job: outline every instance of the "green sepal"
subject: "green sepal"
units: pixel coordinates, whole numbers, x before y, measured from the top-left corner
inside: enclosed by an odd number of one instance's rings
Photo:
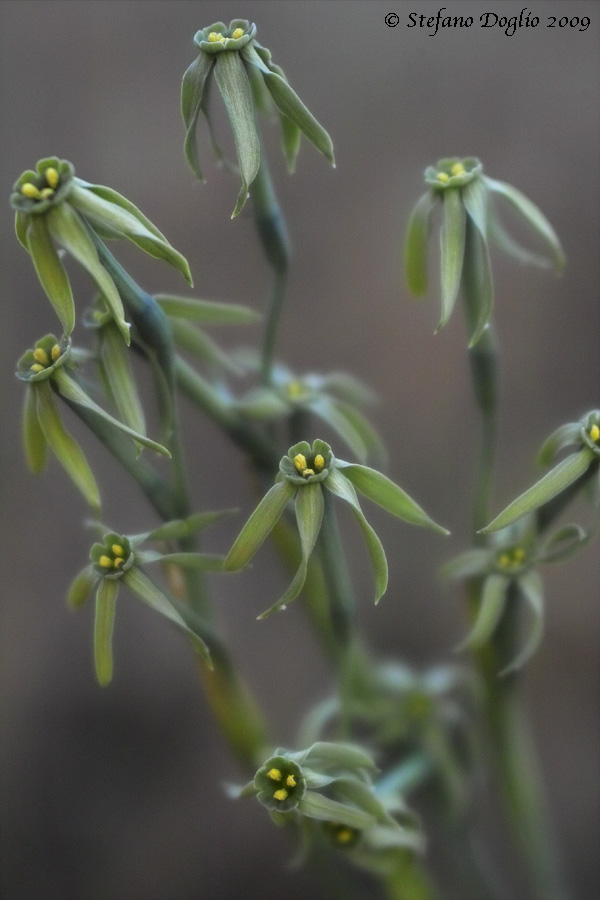
[[[63,204],[52,209],[47,216],[48,228],[50,233],[88,272],[101,292],[126,343],[130,344],[129,325],[125,320],[122,300],[114,282],[100,262],[97,251],[89,235],[83,222],[76,211],[67,204]]]
[[[248,563],[258,550],[281,516],[289,502],[296,492],[296,486],[286,480],[282,480],[274,485],[267,493],[256,508],[242,529],[225,560],[223,568],[227,571],[234,571],[240,569]]]
[[[388,577],[388,570],[387,561],[384,549],[376,533],[365,518],[359,503],[353,484],[337,469],[333,467],[324,486],[335,495],[344,500],[350,505],[363,533],[375,579],[375,592],[374,601],[376,605],[387,589]]]
[[[442,312],[440,321],[436,329],[436,333],[446,325],[453,311],[461,280],[465,247],[465,236],[466,214],[461,198],[461,192],[456,189],[445,191],[443,195],[443,221],[440,233],[441,296]]]
[[[441,534],[448,535],[449,531],[436,523],[397,485],[383,474],[366,466],[346,462],[338,459],[335,465],[342,470],[343,475],[351,481],[355,488],[369,499],[393,515],[409,523],[426,527]]]
[[[494,290],[489,252],[487,243],[474,221],[469,214],[467,222],[466,235],[466,249],[463,267],[462,286],[466,318],[469,334],[469,348],[474,347],[479,340],[491,317],[494,301]]]
[[[301,560],[300,565],[292,582],[279,601],[257,617],[262,620],[273,613],[283,609],[299,595],[306,580],[309,559],[314,548],[322,523],[324,504],[322,490],[320,484],[308,484],[296,493],[295,510],[301,546]]]
[[[175,295],[157,294],[154,298],[167,315],[190,320],[206,325],[240,325],[253,324],[262,318],[260,314],[243,305],[190,298]]]
[[[94,633],[94,656],[96,676],[100,686],[107,686],[112,679],[113,669],[112,638],[114,626],[116,600],[118,595],[119,585],[117,581],[102,578],[97,588],[96,597]]]
[[[166,595],[137,567],[134,566],[124,573],[122,581],[140,599],[157,612],[169,620],[188,635],[196,651],[210,668],[212,668],[209,649],[201,637],[189,627]]]
[[[238,53],[221,53],[217,55],[214,71],[215,79],[225,103],[234,136],[242,183],[232,218],[236,217],[241,211],[247,199],[249,188],[257,174],[260,162],[260,144],[256,128],[251,88],[246,71]]]
[[[521,215],[525,220],[542,239],[547,245],[553,257],[555,269],[559,272],[565,267],[565,256],[558,238],[552,226],[538,207],[521,192],[509,184],[484,176],[483,177],[487,188],[494,193],[498,194],[508,201]]]
[[[55,374],[54,380],[60,393],[65,399],[84,407],[129,436],[138,443],[164,456],[171,457],[169,450],[159,443],[154,441],[113,417],[92,400],[73,378],[66,374],[62,369]]]
[[[186,136],[184,144],[184,155],[193,172],[200,181],[204,181],[198,159],[196,131],[198,118],[203,106],[206,86],[215,58],[202,52],[198,57],[188,68],[183,76],[181,92],[181,110],[186,129]]]
[[[25,396],[22,425],[23,443],[28,465],[33,474],[39,474],[44,470],[47,459],[47,442],[39,421],[34,387],[27,387]]]
[[[481,599],[476,619],[472,629],[468,635],[457,647],[457,651],[469,648],[479,648],[489,640],[496,628],[506,606],[507,595],[510,579],[503,575],[491,574],[484,580]]]
[[[205,553],[191,552],[177,552],[165,554],[153,551],[136,551],[136,559],[143,565],[157,562],[171,564],[175,564],[184,568],[208,571],[222,571],[223,567],[224,556]]]
[[[546,439],[539,452],[537,460],[539,465],[545,466],[551,464],[554,460],[557,454],[566,446],[580,444],[580,436],[581,422],[568,423],[559,427]]]
[[[49,381],[37,383],[32,389],[35,393],[38,419],[45,438],[52,451],[71,479],[89,504],[95,509],[99,509],[101,504],[99,491],[93,474],[80,447],[64,428],[54,401]]]
[[[481,533],[488,533],[500,530],[540,507],[559,494],[585,473],[595,458],[593,451],[586,447],[576,453],[570,455],[563,460],[534,485],[517,498],[491,522],[485,528],[481,529]]]
[[[236,509],[226,509],[224,510],[199,512],[183,519],[173,520],[161,525],[152,531],[136,535],[130,536],[130,541],[134,544],[138,544],[147,540],[158,541],[180,540],[191,536],[208,527],[223,517],[235,513]]]
[[[450,560],[441,567],[440,572],[440,576],[441,580],[462,579],[486,572],[490,558],[490,554],[489,550],[481,549],[472,549],[462,553]]]
[[[405,244],[405,267],[407,284],[412,296],[421,297],[426,293],[428,280],[427,275],[427,245],[429,233],[431,213],[436,201],[436,196],[432,191],[428,191],[419,199],[412,212],[408,223]]]
[[[242,49],[241,54],[250,64],[255,66],[262,72],[266,85],[279,112],[290,120],[321,153],[335,166],[332,141],[329,135],[303,103],[290,86],[286,79],[266,65],[257,52],[255,48],[251,42]]]
[[[132,372],[127,348],[124,344],[116,324],[110,322],[100,330],[99,339],[99,354],[105,383],[123,421],[135,432],[146,435],[146,424],[144,412]]]
[[[518,655],[506,666],[500,671],[499,675],[504,676],[519,669],[531,658],[538,648],[542,640],[544,628],[544,616],[543,585],[540,577],[535,571],[530,570],[519,577],[517,581],[519,591],[531,610],[533,620],[528,639]]]
[[[73,610],[77,610],[83,607],[87,602],[91,594],[93,587],[97,580],[97,576],[92,567],[88,565],[76,575],[71,584],[68,591],[66,601],[68,606]]]
[[[332,821],[353,828],[363,830],[372,827],[376,821],[375,817],[359,809],[331,799],[313,791],[307,791],[298,805],[298,811],[305,816],[323,821]]]
[[[27,247],[29,251],[42,287],[50,300],[63,328],[63,332],[66,337],[72,333],[75,323],[75,309],[73,297],[68,277],[50,237],[45,217],[31,216],[26,233]]]

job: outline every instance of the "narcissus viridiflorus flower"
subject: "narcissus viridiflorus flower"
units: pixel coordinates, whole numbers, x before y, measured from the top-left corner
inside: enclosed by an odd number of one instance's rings
[[[440,159],[435,167],[431,166],[425,170],[425,180],[429,187],[414,208],[409,221],[406,238],[405,257],[407,285],[414,296],[423,296],[427,290],[427,246],[432,212],[438,201],[442,204],[443,217],[440,235],[442,316],[436,330],[440,330],[450,319],[458,293],[462,292],[471,347],[476,344],[491,316],[493,304],[493,284],[488,244],[494,244],[520,262],[546,268],[552,265],[558,273],[564,266],[564,255],[559,241],[551,225],[536,205],[516,188],[483,174],[483,166],[476,157],[458,158]],[[552,260],[533,254],[515,242],[503,228],[495,210],[494,199],[499,196],[506,200],[547,246]]]
[[[270,52],[256,41],[256,26],[243,19],[235,19],[227,26],[220,21],[198,31],[193,39],[201,53],[183,75],[181,109],[187,131],[184,148],[186,158],[197,177],[203,181],[198,161],[196,141],[196,128],[200,111],[206,117],[217,156],[224,157],[215,142],[207,103],[212,74],[223,98],[232,128],[242,183],[233,216],[238,215],[246,202],[248,191],[258,172],[261,150],[256,124],[256,111],[265,110],[274,105],[280,120],[283,144],[289,170],[293,171],[302,133],[334,165],[333,148],[330,137],[291,88],[281,68],[272,62]]]
[[[247,564],[275,526],[290,501],[295,497],[295,509],[301,545],[302,556],[300,566],[290,586],[277,603],[261,614],[260,619],[284,607],[299,595],[306,579],[308,563],[321,529],[325,505],[324,490],[349,504],[363,532],[375,578],[375,604],[379,601],[387,589],[388,572],[386,556],[380,541],[364,516],[357,497],[357,491],[393,515],[409,523],[424,526],[443,534],[448,534],[447,530],[438,525],[398,486],[383,474],[366,466],[347,462],[335,458],[328,443],[316,439],[311,447],[306,441],[293,446],[281,460],[278,480],[261,501],[238,536],[224,563],[225,570],[238,570]]]
[[[54,242],[62,247],[85,268],[96,284],[124,339],[129,344],[130,338],[121,297],[113,279],[100,260],[94,238],[117,238],[126,237],[151,256],[166,260],[180,270],[188,282],[192,283],[189,267],[184,257],[170,245],[162,233],[128,200],[110,188],[89,183],[75,176],[72,164],[55,156],[38,161],[36,171],[26,170],[15,183],[10,199],[11,205],[16,212],[16,234],[22,245],[30,254],[40,281],[60,320],[65,336],[71,335],[75,322],[75,309],[70,283]]]

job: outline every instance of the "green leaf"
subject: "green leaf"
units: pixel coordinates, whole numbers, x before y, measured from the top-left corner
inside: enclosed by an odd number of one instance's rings
[[[190,320],[206,325],[241,325],[252,324],[262,319],[261,315],[243,305],[183,297],[175,295],[157,294],[154,298],[167,315]]]
[[[322,523],[324,504],[321,485],[317,483],[300,487],[296,494],[295,506],[296,516],[301,545],[301,560],[300,565],[291,584],[279,601],[264,612],[258,618],[263,619],[275,612],[283,609],[298,596],[304,585],[306,578],[309,558],[314,548]]]
[[[23,443],[29,468],[35,474],[39,474],[45,468],[47,455],[47,443],[38,418],[35,393],[36,388],[30,386],[26,388],[22,425]]]
[[[469,349],[477,343],[490,319],[492,313],[494,300],[494,290],[489,253],[486,241],[469,215],[466,230],[466,246],[462,280],[462,284],[468,328],[470,336]]]
[[[32,258],[39,279],[61,323],[65,337],[72,333],[75,323],[75,308],[69,280],[50,237],[44,216],[31,216],[26,236],[27,246]]]
[[[137,442],[160,454],[170,458],[171,454],[165,447],[119,421],[104,410],[90,398],[77,382],[62,369],[55,371],[54,379],[60,394],[66,399],[83,407],[93,412],[101,418],[129,436]]]
[[[581,440],[580,434],[581,430],[581,422],[569,423],[561,426],[557,429],[546,439],[539,452],[537,461],[541,465],[548,465],[553,462],[556,455],[565,447],[574,444],[579,444]]]
[[[457,652],[466,648],[479,648],[490,639],[505,609],[508,587],[511,579],[499,574],[491,574],[484,581],[481,600],[475,623],[470,633],[457,647]]]
[[[223,52],[217,55],[214,72],[216,82],[223,97],[234,134],[236,150],[239,162],[242,185],[232,217],[236,217],[241,211],[247,199],[249,187],[256,176],[260,162],[260,145],[256,128],[251,87],[242,60],[237,52]]]
[[[560,272],[565,266],[565,257],[560,242],[553,228],[540,209],[521,192],[509,184],[483,176],[487,187],[493,192],[503,197],[521,214],[526,221],[547,245],[553,256],[556,270]]]
[[[490,559],[490,551],[482,549],[471,549],[455,557],[444,564],[440,570],[440,577],[444,580],[467,578],[484,572]]]
[[[366,519],[361,508],[352,483],[336,468],[333,467],[324,483],[326,488],[345,501],[350,505],[363,533],[369,554],[375,580],[375,592],[374,601],[376,605],[387,589],[388,577],[388,570],[387,561],[384,549],[377,535]]]
[[[67,595],[67,604],[71,609],[76,610],[82,608],[88,600],[94,585],[98,577],[91,566],[86,566],[83,570],[78,573],[73,580],[69,588]]]
[[[453,310],[461,281],[465,244],[465,230],[466,214],[461,198],[461,192],[457,189],[448,189],[443,196],[443,222],[440,234],[441,272],[441,290],[442,314],[441,319],[436,329],[436,333],[447,323]]]
[[[207,83],[215,58],[202,52],[195,61],[188,67],[183,77],[181,95],[181,110],[186,129],[186,136],[184,146],[184,154],[190,166],[199,180],[204,181],[198,160],[196,130],[199,114],[202,108]]]
[[[248,563],[260,547],[281,516],[297,489],[295,485],[284,479],[273,486],[267,493],[253,512],[235,541],[225,560],[223,568],[227,571],[234,571],[240,569]]]
[[[328,798],[312,791],[307,791],[298,806],[298,811],[305,816],[319,820],[335,822],[353,828],[364,830],[373,826],[376,821],[375,817],[363,811]]]
[[[169,620],[188,635],[195,649],[208,665],[212,668],[209,649],[200,636],[190,629],[184,620],[166,595],[138,568],[134,565],[128,571],[123,574],[122,580],[131,591],[154,610]]]
[[[100,582],[96,594],[95,620],[94,633],[94,654],[96,675],[98,682],[101,686],[107,686],[112,679],[113,670],[112,639],[114,624],[116,600],[118,595],[119,585],[118,581],[103,578]]]
[[[567,457],[534,485],[518,497],[489,524],[480,533],[488,533],[500,530],[540,507],[559,494],[573,483],[586,472],[595,457],[593,452],[589,448],[585,448],[580,451]]]
[[[83,222],[76,211],[67,204],[67,202],[53,208],[46,216],[49,232],[88,272],[96,284],[108,306],[117,324],[126,344],[130,344],[129,325],[125,320],[122,301],[118,291],[112,279],[100,262],[98,254]]]
[[[428,191],[418,201],[411,214],[408,224],[405,245],[405,265],[407,285],[411,293],[416,297],[423,296],[427,291],[427,245],[429,233],[431,213],[435,204],[436,197],[433,191]]]
[[[117,327],[113,322],[103,327],[100,333],[100,358],[103,369],[103,374],[111,396],[125,424],[136,432],[146,436],[146,424],[144,412],[131,369],[128,352]]]
[[[140,217],[133,214],[122,204],[116,204],[105,199],[98,194],[76,185],[70,193],[70,202],[86,219],[111,229],[128,238],[150,256],[167,261],[181,272],[189,284],[193,283],[187,260],[173,248],[157,229],[150,229],[142,222]]]
[[[332,142],[330,136],[310,112],[283,77],[266,66],[250,42],[240,51],[243,57],[262,72],[266,85],[277,108],[281,114],[288,118],[329,161],[333,165],[335,165]]]
[[[66,431],[63,426],[52,395],[52,390],[48,381],[36,383],[35,389],[37,414],[39,422],[45,438],[56,457],[89,504],[98,510],[101,502],[97,485],[91,470],[80,447]]]
[[[366,466],[348,463],[338,459],[336,463],[337,467],[343,470],[343,475],[351,481],[355,488],[369,499],[393,515],[409,523],[426,527],[439,533],[447,535],[449,531],[435,523],[402,489],[383,474]]]
[[[531,570],[518,577],[518,584],[520,592],[527,603],[533,616],[533,620],[529,636],[524,646],[517,656],[498,674],[504,676],[519,669],[531,658],[538,648],[542,640],[544,628],[544,618],[543,585],[540,577],[535,571]]]

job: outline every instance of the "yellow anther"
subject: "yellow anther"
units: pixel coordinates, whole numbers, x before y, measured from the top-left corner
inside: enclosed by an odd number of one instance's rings
[[[596,425],[594,424],[591,428],[589,434],[591,439],[595,442],[599,440],[600,438],[600,428]]]
[[[242,37],[245,33],[243,29],[238,27],[234,31],[231,36],[234,39],[238,39]]]
[[[275,799],[279,801],[283,801],[287,799],[288,795],[288,791],[284,789],[280,789],[276,791],[275,790],[274,795],[274,800]]]
[[[315,475],[315,471],[311,468],[307,468],[303,470],[302,475],[306,478],[310,476]]]
[[[40,195],[41,199],[47,199],[52,196],[54,195],[54,189],[53,189],[49,187],[45,187],[47,188],[43,188],[40,192]]]
[[[296,780],[294,776],[290,774],[286,779],[286,785],[291,788],[295,787],[297,783],[296,784]]]
[[[318,471],[322,470],[325,464],[325,460],[323,456],[320,454],[316,455],[314,461],[314,466],[317,471]]]
[[[522,562],[526,559],[526,554],[524,549],[520,547],[516,547],[513,553],[514,560],[517,562]]]
[[[449,176],[447,173],[443,172],[438,172],[437,175],[437,180],[438,180],[444,183],[448,181],[449,180]]]
[[[348,828],[341,828],[337,833],[337,839],[339,843],[346,844],[350,842],[354,836],[354,834],[352,830]]]
[[[299,397],[303,392],[303,386],[301,382],[296,380],[290,382],[287,386],[287,390],[288,396],[292,399]]]
[[[56,188],[59,182],[59,173],[54,167],[50,167],[45,170],[45,176],[47,183],[52,189]]]
[[[51,349],[51,357],[53,361],[57,361],[61,354],[61,350],[59,345],[55,344]]]
[[[113,560],[109,557],[105,555],[104,555],[100,557],[99,561],[99,565],[105,568],[112,568],[113,566]]]
[[[41,194],[38,188],[34,184],[30,183],[24,183],[21,187],[21,193],[28,197],[32,199],[41,199]]]
[[[45,366],[44,366],[39,363],[34,363],[30,368],[30,370],[37,374],[38,373],[44,370]]]
[[[451,173],[453,176],[465,174],[465,170],[464,165],[460,162],[456,162],[458,163],[453,164],[451,168]]]
[[[297,454],[293,460],[295,466],[299,473],[300,471],[302,474],[307,467],[307,462],[305,456],[302,454]]]
[[[275,781],[281,781],[282,777],[282,774],[280,770],[276,768],[271,768],[267,773],[267,777]]]
[[[114,560],[114,567],[118,569],[121,565],[123,565],[125,561],[123,557],[119,557]]]
[[[501,567],[507,567],[511,564],[511,560],[509,555],[506,553],[502,553],[499,558],[498,562]]]
[[[208,41],[211,42],[224,42],[225,39],[223,35],[219,33],[215,32],[211,32],[208,36]]]
[[[36,361],[44,366],[47,366],[49,362],[49,358],[48,355],[44,349],[39,347],[34,351],[33,356]]]
[[[123,557],[125,556],[125,552],[122,546],[117,544],[113,544],[111,549],[114,555],[119,557]]]

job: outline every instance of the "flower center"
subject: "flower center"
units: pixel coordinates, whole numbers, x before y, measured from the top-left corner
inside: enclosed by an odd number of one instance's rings
[[[500,568],[506,571],[507,570],[516,569],[523,565],[526,559],[526,551],[521,547],[517,546],[509,550],[500,552],[497,558],[497,563]]]
[[[312,467],[309,467],[306,457],[302,454],[297,454],[293,459],[294,464],[299,474],[306,478],[315,475],[316,472],[320,472],[324,467],[325,461],[324,457],[320,454],[316,454],[312,463]]]
[[[38,187],[33,182],[27,182],[22,185],[20,190],[23,195],[31,199],[38,201],[44,200],[54,195],[55,191],[59,184],[60,180],[60,176],[57,170],[52,167],[48,167],[44,172],[45,182],[45,186]]]
[[[111,555],[102,555],[99,559],[99,565],[104,568],[111,569],[109,568],[119,569],[125,562],[125,550],[120,544],[112,544],[111,548]]]
[[[58,344],[56,344],[51,348],[50,355],[41,347],[36,348],[33,353],[35,363],[31,365],[30,370],[36,374],[47,368],[59,358],[61,352]]]

